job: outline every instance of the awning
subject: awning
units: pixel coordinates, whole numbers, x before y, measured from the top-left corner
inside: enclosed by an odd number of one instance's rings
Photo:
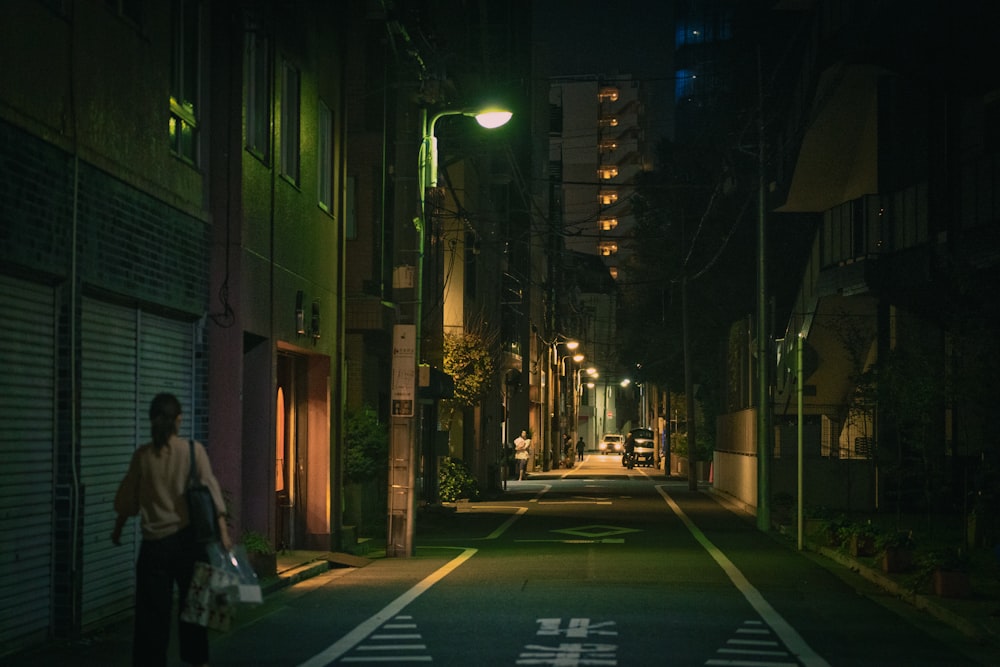
[[[828,69],[821,76],[812,107],[811,118],[804,135],[786,203],[776,210],[782,212],[821,212],[847,201],[878,192],[877,107],[877,82],[885,69],[871,65],[851,65],[839,64]]]

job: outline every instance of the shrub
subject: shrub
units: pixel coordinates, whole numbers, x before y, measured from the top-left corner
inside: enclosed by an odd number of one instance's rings
[[[387,470],[388,464],[388,429],[379,421],[375,411],[367,406],[348,415],[346,421],[346,478],[352,482],[361,482],[373,479],[379,474]]]
[[[464,461],[447,457],[442,460],[439,469],[439,498],[445,502],[451,502],[463,498],[473,500],[478,499],[480,492],[479,484],[471,474]]]

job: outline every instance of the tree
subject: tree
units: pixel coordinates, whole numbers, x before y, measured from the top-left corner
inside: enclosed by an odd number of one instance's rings
[[[444,333],[444,371],[454,379],[454,398],[450,400],[455,407],[474,407],[480,404],[497,375],[498,364],[495,358],[496,337],[482,330],[475,330],[462,333]]]

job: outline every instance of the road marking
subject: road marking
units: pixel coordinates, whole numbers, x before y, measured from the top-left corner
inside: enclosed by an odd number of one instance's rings
[[[564,629],[561,624],[562,618],[544,618],[536,620],[540,626],[536,636],[557,636],[561,634],[569,638],[587,638],[592,634],[604,636],[618,636],[618,631],[613,627],[617,624],[613,621],[592,622],[590,618],[572,618]]]
[[[403,609],[438,582],[476,554],[478,550],[474,548],[464,548],[462,553],[426,577],[420,582],[388,604],[388,605],[355,628],[336,642],[299,665],[299,667],[323,667],[336,660],[358,645],[389,621],[405,620],[409,618],[399,616]],[[412,656],[413,661],[430,662],[430,656]],[[400,663],[400,656],[385,656],[389,659]],[[352,657],[351,662],[371,661]]]
[[[677,517],[683,522],[693,536],[717,563],[764,621],[778,636],[787,648],[807,667],[830,667],[828,663],[812,649],[798,633],[770,604],[763,596],[746,578],[743,574],[699,529],[668,494],[663,486],[656,486],[657,490]]]
[[[639,529],[634,529],[615,526],[603,525],[590,525],[575,528],[557,529],[550,532],[563,533],[591,538],[596,538],[638,532],[643,532]]]
[[[518,507],[514,515],[510,517],[500,526],[484,539],[497,539],[519,518],[528,511],[528,508],[522,507]]]
[[[624,544],[624,539],[620,538],[605,538],[601,539],[518,539],[514,541],[517,543],[551,543],[574,544],[595,544],[599,543],[606,544]]]
[[[520,665],[551,665],[555,667],[578,667],[582,666],[613,667],[617,665],[617,644],[574,642],[566,641],[553,646],[538,644],[529,644],[524,647],[515,664]],[[542,637],[563,636],[567,639],[589,639],[592,635],[605,636],[617,636],[618,632],[613,621],[594,622],[587,618],[571,618],[564,627],[561,618],[543,618],[537,620],[539,627],[536,635]]]

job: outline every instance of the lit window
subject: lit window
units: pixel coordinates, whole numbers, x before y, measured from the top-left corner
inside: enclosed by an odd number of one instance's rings
[[[614,151],[617,147],[616,141],[612,140],[602,140],[599,145],[599,150],[603,153]]]
[[[619,275],[619,270],[617,266],[613,266],[609,267],[609,273],[613,279],[617,279]]]
[[[297,185],[299,181],[300,133],[300,73],[291,63],[284,61],[282,69],[281,123],[280,139],[281,143],[281,174]]]
[[[603,241],[598,244],[598,248],[599,252],[602,256],[608,256],[615,255],[618,251],[618,246],[617,242],[611,241]]]
[[[603,166],[598,170],[598,174],[601,179],[606,180],[610,180],[618,175],[618,167],[613,165],[608,166]]]
[[[616,127],[619,123],[618,119],[613,116],[606,116],[599,119],[599,125],[602,127]]]
[[[600,221],[600,231],[610,231],[614,229],[618,226],[618,218],[602,218]]]
[[[171,150],[175,155],[192,164],[197,164],[198,159],[199,59],[200,18],[197,0],[176,0],[172,8],[172,31],[173,49],[171,63],[169,133]]]
[[[599,200],[602,205],[610,205],[614,203],[618,200],[618,193],[615,191],[602,191],[599,195]]]
[[[599,92],[599,101],[603,102],[606,101],[617,101],[619,98],[619,89],[612,87],[604,87]]]

